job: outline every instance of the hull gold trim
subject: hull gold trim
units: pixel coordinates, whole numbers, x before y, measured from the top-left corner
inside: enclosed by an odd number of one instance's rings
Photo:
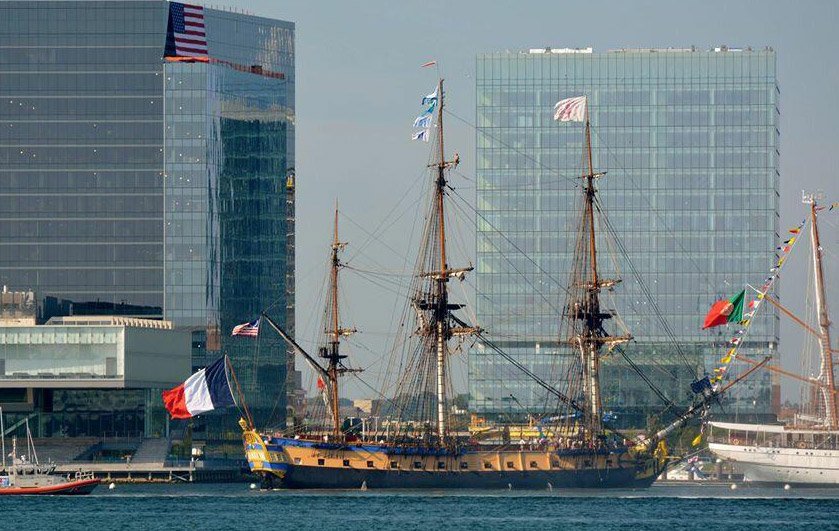
[[[626,448],[614,450],[519,450],[471,449],[458,453],[427,449],[370,445],[351,446],[260,436],[256,431],[248,430],[243,433],[246,454],[251,472],[261,474],[268,485],[292,488],[359,488],[363,485],[373,488],[645,488],[651,485],[662,470],[661,461],[647,453],[638,454]]]

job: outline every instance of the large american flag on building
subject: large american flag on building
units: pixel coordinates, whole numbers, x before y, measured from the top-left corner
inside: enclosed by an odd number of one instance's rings
[[[190,57],[198,59],[207,59],[208,55],[203,6],[174,2],[170,2],[169,21],[169,30],[167,52],[167,56],[184,57]]]

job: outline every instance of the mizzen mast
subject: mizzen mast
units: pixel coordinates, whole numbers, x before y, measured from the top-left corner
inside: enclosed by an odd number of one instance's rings
[[[814,269],[815,291],[819,325],[819,332],[818,339],[820,348],[821,368],[819,379],[825,384],[820,390],[825,406],[825,423],[827,428],[833,430],[839,428],[839,411],[837,407],[833,352],[831,347],[830,324],[825,294],[822,260],[822,251],[817,221],[818,213],[823,207],[819,207],[817,203],[817,194],[805,194],[803,196],[803,202],[810,205],[812,258]]]

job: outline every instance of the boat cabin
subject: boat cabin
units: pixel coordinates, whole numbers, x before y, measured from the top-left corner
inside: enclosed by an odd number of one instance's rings
[[[726,444],[737,446],[754,446],[766,448],[785,448],[839,450],[839,432],[807,428],[798,428],[779,425],[746,424],[717,422],[710,422],[708,439],[709,443]]]

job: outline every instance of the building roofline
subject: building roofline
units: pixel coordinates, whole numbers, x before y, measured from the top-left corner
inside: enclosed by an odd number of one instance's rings
[[[479,58],[494,55],[591,55],[614,54],[648,54],[671,53],[762,53],[775,51],[772,46],[754,47],[750,46],[742,47],[734,47],[726,45],[720,45],[705,49],[692,45],[688,47],[644,48],[620,48],[608,49],[604,52],[596,52],[593,47],[551,47],[531,48],[526,50],[493,52],[478,54]]]

